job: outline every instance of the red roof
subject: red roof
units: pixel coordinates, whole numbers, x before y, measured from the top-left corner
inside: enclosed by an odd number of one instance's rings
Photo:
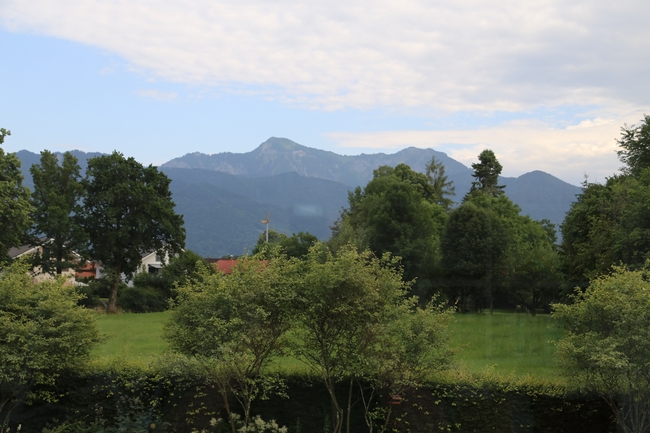
[[[233,259],[218,259],[213,265],[217,271],[227,274],[231,274],[232,272],[232,268],[237,265],[237,260]]]

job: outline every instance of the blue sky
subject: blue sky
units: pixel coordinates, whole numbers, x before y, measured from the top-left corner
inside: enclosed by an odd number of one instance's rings
[[[516,176],[538,168],[577,185],[586,173],[599,182],[620,168],[614,152],[621,125],[638,123],[650,102],[650,25],[650,2],[633,0],[614,3],[602,1],[440,1],[433,5],[428,1],[334,0],[329,2],[196,0],[178,2],[163,0],[1,0],[0,5],[0,46],[4,55],[0,75],[0,125],[12,131],[4,150],[80,150],[107,152],[117,150],[144,163],[160,164],[189,152],[249,152],[271,136],[286,137],[304,145],[346,154],[394,152],[408,146],[429,147],[445,152],[469,166],[484,147],[493,149],[504,167],[503,175]]]

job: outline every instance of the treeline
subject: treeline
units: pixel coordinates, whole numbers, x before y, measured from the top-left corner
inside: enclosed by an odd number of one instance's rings
[[[42,152],[40,162],[30,168],[34,183],[34,191],[30,194],[29,188],[23,187],[19,161],[15,154],[6,154],[0,147],[0,220],[2,227],[0,234],[0,265],[9,263],[8,251],[12,248],[27,244],[39,248],[39,253],[31,257],[32,266],[44,273],[59,275],[66,269],[73,268],[90,258],[100,262],[108,285],[108,312],[115,312],[119,285],[124,277],[129,278],[139,269],[142,255],[154,251],[170,256],[179,253],[184,246],[185,234],[182,216],[175,213],[167,176],[152,166],[145,167],[132,158],[126,158],[118,152],[90,159],[84,179],[77,159],[69,152],[64,153],[61,164],[54,154],[46,150]],[[3,128],[0,131],[0,145],[11,132]]]
[[[437,294],[442,295],[462,312],[518,305],[535,313],[540,306],[548,309],[548,305],[559,296],[563,279],[559,266],[555,227],[548,221],[535,221],[521,214],[521,209],[510,200],[498,180],[502,167],[492,151],[486,150],[479,155],[479,162],[472,165],[474,181],[471,188],[457,205],[453,202],[454,188],[448,180],[443,166],[433,158],[427,165],[425,173],[417,173],[404,163],[393,168],[385,166],[375,170],[373,179],[363,188],[358,188],[349,195],[349,208],[344,210],[333,229],[333,235],[328,243],[333,251],[350,242],[361,249],[368,248],[377,254],[389,253],[401,257],[406,279],[415,281],[414,292],[425,300]]]

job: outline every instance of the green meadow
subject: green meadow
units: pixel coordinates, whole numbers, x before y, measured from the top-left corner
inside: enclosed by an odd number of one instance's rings
[[[532,315],[500,312],[492,314],[457,314],[449,329],[450,333],[450,345],[455,353],[455,361],[458,366],[472,372],[490,369],[499,374],[521,376],[528,375],[542,379],[554,379],[558,376],[554,358],[554,342],[562,338],[562,331],[554,326],[549,315]],[[161,338],[163,323],[168,319],[170,312],[140,314],[98,315],[97,323],[100,332],[106,335],[107,340],[95,349],[94,355],[103,358],[111,358],[118,357],[126,360],[135,359],[145,360],[151,356],[163,353],[169,345]],[[302,364],[296,360],[284,358],[278,362],[276,368],[289,370],[302,369]]]

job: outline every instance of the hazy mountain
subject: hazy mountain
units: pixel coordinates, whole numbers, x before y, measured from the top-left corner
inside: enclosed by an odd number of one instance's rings
[[[472,179],[472,170],[443,153],[430,149],[408,148],[391,155],[381,154],[346,156],[307,147],[282,138],[271,138],[250,153],[224,153],[209,155],[194,153],[169,161],[160,167],[172,180],[171,187],[177,211],[184,215],[187,234],[187,247],[204,256],[218,257],[229,254],[238,254],[253,248],[264,228],[261,220],[270,212],[271,228],[286,234],[308,231],[323,240],[330,236],[330,227],[338,217],[340,209],[347,206],[347,191],[357,186],[363,186],[372,178],[373,170],[382,165],[407,164],[417,171],[424,171],[425,164],[434,156],[445,165],[446,172],[456,187],[456,199],[458,203],[469,189]],[[523,212],[538,220],[546,218],[559,225],[581,189],[540,171],[535,171],[516,178],[500,178],[500,184],[506,185],[505,192],[513,201],[521,206]],[[21,160],[26,185],[33,186],[29,172],[31,165],[40,161],[40,155],[25,150],[16,153]],[[83,169],[87,167],[87,159],[101,154],[73,151]]]
[[[339,183],[322,179],[304,177],[294,173],[286,173],[270,177],[248,178],[208,170],[161,168],[172,179],[171,188],[177,212],[184,214],[187,236],[187,244],[189,248],[205,256],[218,257],[228,254],[240,254],[245,250],[251,251],[265,227],[261,222],[270,211],[270,228],[286,234],[308,231],[323,240],[330,237],[330,227],[338,217],[340,209],[347,204],[347,186]]]
[[[446,173],[456,188],[455,201],[460,202],[471,186],[473,170],[449,157],[444,153],[429,149],[422,149],[411,147],[389,155],[381,153],[369,155],[345,156],[304,146],[283,138],[271,138],[252,151],[245,153],[221,153],[209,155],[198,153],[188,154],[163,164],[161,168],[198,168],[249,177],[269,176],[281,173],[294,172],[306,177],[326,179],[342,183],[350,187],[363,186],[372,178],[373,170],[382,165],[394,166],[404,162],[417,171],[424,172],[426,163],[430,161],[432,156],[445,165]],[[516,178],[500,177],[500,184],[506,185],[505,192],[513,201],[521,206],[522,212],[536,219],[548,219],[559,226],[581,188],[567,183],[549,174],[539,171],[534,171]]]
[[[356,156],[346,156],[304,146],[287,139],[273,137],[263,143],[253,151],[245,153],[221,153],[209,155],[196,152],[172,160],[162,165],[161,168],[195,168],[216,171],[248,177],[261,177],[294,172],[306,177],[312,177],[336,181],[352,187],[364,185],[372,178],[373,170],[382,165],[394,166],[400,163],[405,163],[415,170],[423,172],[426,164],[433,156],[445,165],[447,173],[457,186],[457,190],[467,190],[471,182],[471,170],[462,164],[450,158],[444,153],[430,149],[408,148],[393,154],[363,154]]]

